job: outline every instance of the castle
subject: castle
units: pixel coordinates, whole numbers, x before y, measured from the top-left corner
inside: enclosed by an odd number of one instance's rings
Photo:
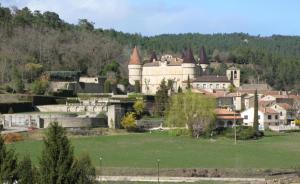
[[[130,57],[128,68],[129,72],[129,83],[132,85],[141,84],[141,93],[152,95],[156,93],[162,80],[171,81],[172,87],[175,92],[177,92],[179,88],[186,89],[188,81],[189,81],[192,88],[200,89],[217,90],[227,90],[232,83],[236,87],[240,87],[240,70],[235,67],[231,67],[226,70],[226,76],[213,75],[209,75],[208,69],[210,64],[207,58],[204,47],[200,47],[199,55],[198,59],[195,59],[191,49],[184,51],[181,58],[170,56],[172,55],[163,55],[159,60],[154,52],[153,52],[149,60],[142,62],[137,47],[134,47]]]

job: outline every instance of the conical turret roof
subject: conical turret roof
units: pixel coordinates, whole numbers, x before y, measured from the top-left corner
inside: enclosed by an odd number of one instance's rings
[[[189,48],[185,53],[184,55],[183,62],[184,63],[195,63],[195,61],[191,48]]]
[[[130,57],[130,59],[129,64],[132,65],[141,65],[141,62],[139,53],[137,47],[135,46]]]
[[[209,64],[205,50],[203,46],[200,48],[199,59],[200,57],[199,64]]]

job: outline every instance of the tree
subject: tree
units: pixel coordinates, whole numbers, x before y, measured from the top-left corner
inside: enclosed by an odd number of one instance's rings
[[[74,166],[73,149],[67,137],[64,129],[56,122],[51,124],[49,128],[43,141],[44,143],[44,147],[41,155],[39,172],[40,178],[40,182],[45,184],[62,183],[72,183],[73,181]]]
[[[14,91],[18,93],[23,92],[24,88],[24,84],[22,80],[21,76],[18,70],[14,67],[14,69],[12,75],[12,79],[13,87]]]
[[[80,158],[75,160],[75,164],[74,181],[79,184],[91,184],[95,183],[95,178],[96,172],[94,167],[93,167],[89,156],[85,154],[86,155],[81,156]]]
[[[111,86],[111,82],[109,80],[105,80],[104,85],[104,93],[110,93],[112,91]]]
[[[25,156],[20,162],[18,168],[18,184],[35,184],[37,182],[36,177],[35,169],[32,165],[31,160],[29,156]]]
[[[170,127],[185,127],[187,126],[190,132],[190,135],[197,137],[200,135],[210,131],[214,122],[215,118],[215,99],[199,94],[190,92],[192,91],[188,91],[185,93],[179,93],[171,97],[171,98],[166,115],[166,125]]]
[[[0,183],[5,183],[12,184],[17,181],[18,174],[17,165],[17,159],[14,150],[10,149],[11,150],[7,150],[3,139],[1,135],[0,136]]]
[[[163,79],[161,82],[160,86],[156,93],[155,98],[155,108],[154,110],[156,115],[161,116],[163,116],[166,108],[166,106],[168,102],[168,87],[166,85],[166,81]]]
[[[178,89],[178,93],[182,93],[182,89],[179,85]]]
[[[135,130],[136,128],[136,116],[134,112],[129,112],[122,118],[121,123],[121,124],[126,130],[131,131]]]
[[[228,88],[228,90],[231,94],[232,93],[236,92],[236,87],[232,84],[230,84]]]
[[[187,85],[187,89],[191,89],[191,84],[189,75],[188,74]]]
[[[259,130],[259,126],[258,113],[258,97],[257,90],[255,91],[254,100],[254,114],[253,127],[256,134]]]
[[[140,85],[140,81],[138,80],[136,80],[134,85],[134,89],[136,93],[140,93],[141,91],[141,90],[140,87],[141,89]]]
[[[133,106],[133,107],[135,111],[138,116],[142,114],[143,113],[145,108],[145,104],[143,100],[136,100]]]
[[[94,29],[94,23],[92,22],[90,22],[86,19],[79,19],[79,21],[78,26],[82,29],[90,31],[93,31]]]
[[[43,79],[44,80],[36,80],[32,83],[31,87],[31,91],[35,94],[41,95],[46,93],[44,92],[46,92],[49,85],[49,82],[47,80]]]
[[[34,76],[35,78],[42,70],[43,65],[35,63],[30,62],[26,64],[25,67],[26,71],[30,73],[30,81],[32,81]],[[34,61],[36,60],[34,59],[33,59]]]

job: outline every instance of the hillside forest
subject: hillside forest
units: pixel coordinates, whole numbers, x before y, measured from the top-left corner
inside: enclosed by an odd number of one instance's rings
[[[284,36],[280,35],[264,36],[257,35],[253,36],[245,33],[215,34],[186,33],[182,34],[166,34],[154,36],[144,36],[138,33],[134,34],[120,32],[110,29],[95,28],[93,23],[85,19],[80,19],[77,24],[70,24],[61,19],[57,13],[48,11],[44,12],[32,11],[27,8],[19,9],[15,7],[4,7],[0,6],[0,86],[9,85],[13,86],[20,83],[29,84],[39,80],[41,74],[46,71],[79,71],[84,75],[94,76],[105,74],[106,70],[113,70],[119,73],[122,79],[127,78],[127,66],[131,50],[136,44],[139,48],[142,58],[147,59],[154,50],[158,55],[167,54],[179,55],[187,48],[192,48],[196,58],[200,47],[204,46],[210,61],[218,64],[210,72],[214,74],[224,74],[227,65],[234,64],[241,68],[242,83],[267,83],[274,88],[280,90],[293,90],[297,92],[300,90],[300,36]],[[118,67],[110,66],[113,62]]]

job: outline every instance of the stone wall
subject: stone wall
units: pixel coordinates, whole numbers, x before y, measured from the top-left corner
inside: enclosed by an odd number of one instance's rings
[[[60,117],[62,118],[43,119],[43,124],[44,128],[47,128],[50,124],[52,122],[58,122],[62,127],[67,128],[77,128],[96,127],[107,127],[107,123],[106,119],[102,118],[87,118],[69,117]]]

